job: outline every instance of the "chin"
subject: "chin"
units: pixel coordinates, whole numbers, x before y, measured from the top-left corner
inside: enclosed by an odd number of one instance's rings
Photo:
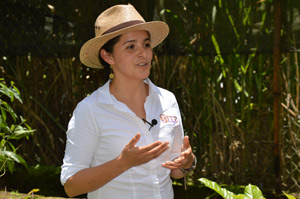
[[[146,76],[145,76],[142,78],[143,80],[148,78],[150,74]]]
[[[151,72],[146,72],[142,74],[142,79],[145,79],[149,77],[150,73]]]

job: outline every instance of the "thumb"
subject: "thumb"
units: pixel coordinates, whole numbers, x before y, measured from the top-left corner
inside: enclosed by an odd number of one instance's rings
[[[138,132],[130,141],[128,144],[128,147],[131,148],[135,147],[135,144],[139,141],[141,136],[140,132]]]
[[[183,140],[182,151],[183,151],[189,148],[190,147],[189,138],[188,136],[185,136]]]

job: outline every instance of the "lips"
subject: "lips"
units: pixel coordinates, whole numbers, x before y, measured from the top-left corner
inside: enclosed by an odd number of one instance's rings
[[[149,64],[145,62],[143,62],[136,65],[141,66],[147,66]]]

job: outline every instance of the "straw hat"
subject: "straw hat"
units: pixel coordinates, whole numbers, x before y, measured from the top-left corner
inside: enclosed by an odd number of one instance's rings
[[[159,21],[146,22],[143,18],[132,5],[128,4],[129,5],[117,5],[110,8],[101,13],[96,20],[95,25],[95,37],[87,41],[82,47],[80,51],[80,59],[83,64],[90,67],[95,68],[103,68],[99,60],[99,51],[105,43],[111,39],[124,33],[139,30],[147,30],[150,34],[151,46],[153,48],[163,41],[169,33],[169,27],[165,22]]]

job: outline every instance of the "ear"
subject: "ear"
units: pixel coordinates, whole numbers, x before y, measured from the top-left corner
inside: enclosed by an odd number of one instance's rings
[[[111,54],[112,53],[109,53],[103,49],[100,50],[100,55],[104,61],[106,61],[108,64],[113,65],[114,63],[113,58]]]

